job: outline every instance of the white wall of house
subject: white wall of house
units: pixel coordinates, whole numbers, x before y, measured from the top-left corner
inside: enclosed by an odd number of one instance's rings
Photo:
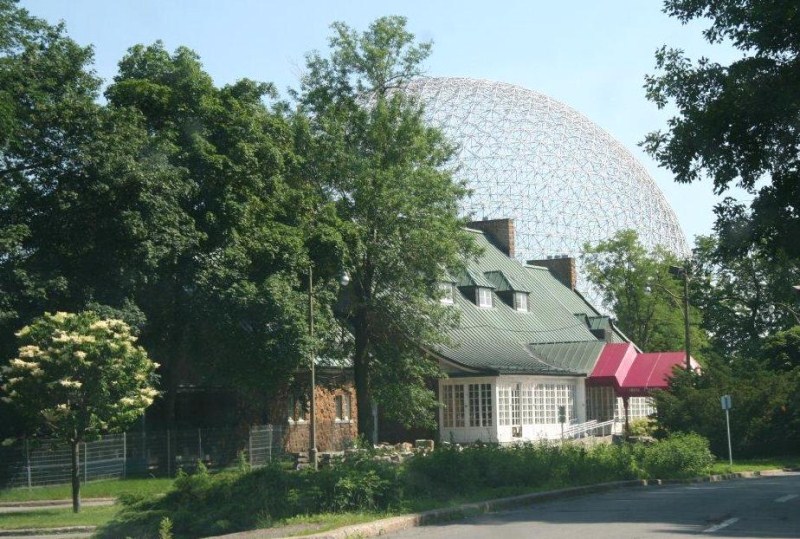
[[[585,379],[581,377],[554,377],[517,375],[504,375],[496,377],[448,378],[439,380],[440,416],[440,432],[442,441],[465,443],[478,441],[508,443],[560,438],[562,425],[558,421],[558,406],[565,406],[567,415],[565,427],[586,421],[586,396]]]

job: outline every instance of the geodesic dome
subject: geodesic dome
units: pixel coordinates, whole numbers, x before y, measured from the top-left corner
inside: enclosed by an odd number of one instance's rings
[[[474,219],[514,218],[516,230],[516,257],[523,261],[564,254],[578,258],[586,242],[596,244],[623,229],[635,229],[644,245],[652,249],[658,244],[682,257],[688,252],[685,237],[674,213],[654,181],[628,150],[586,117],[562,103],[539,93],[509,84],[464,78],[423,78],[410,83],[406,91],[420,97],[424,103],[427,122],[443,130],[449,139],[458,145],[456,178],[465,181],[474,194],[463,202],[462,212]],[[578,288],[597,304],[597,293],[588,287],[578,259]]]

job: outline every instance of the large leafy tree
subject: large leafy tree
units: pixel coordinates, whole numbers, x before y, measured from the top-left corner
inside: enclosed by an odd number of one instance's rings
[[[287,380],[305,354],[307,343],[304,304],[298,285],[312,249],[320,259],[336,250],[337,236],[329,227],[315,235],[307,230],[304,210],[313,205],[306,184],[287,182],[299,164],[292,151],[296,134],[282,114],[264,103],[273,95],[271,86],[246,80],[221,88],[215,86],[194,53],[183,47],[171,55],[159,44],[134,47],[121,62],[119,74],[107,91],[108,105],[98,104],[100,81],[89,71],[93,52],[68,38],[62,26],[51,27],[8,0],[0,0],[0,248],[0,352],[4,361],[15,349],[13,331],[45,311],[94,309],[125,320],[142,328],[142,342],[163,365],[169,417],[178,383],[208,381],[245,391],[256,388],[266,392]]]
[[[697,306],[703,314],[703,328],[708,332],[714,351],[729,362],[749,359],[759,355],[765,337],[787,329],[798,323],[799,309],[791,287],[800,280],[800,269],[797,262],[784,255],[766,253],[762,244],[756,243],[738,249],[733,253],[726,249],[717,236],[701,236],[696,239],[694,254],[694,286],[691,292],[692,304]]]
[[[13,330],[19,327],[19,322],[42,312],[41,305],[50,294],[62,292],[66,284],[57,266],[45,271],[34,271],[30,258],[35,251],[30,244],[37,223],[42,216],[39,206],[30,204],[37,193],[52,192],[64,179],[73,177],[81,167],[82,148],[92,138],[98,123],[98,107],[94,102],[100,82],[86,69],[92,58],[91,49],[80,46],[67,37],[62,26],[51,26],[17,7],[13,0],[0,0],[0,355],[7,358],[14,349]]]
[[[183,47],[170,54],[160,43],[133,47],[121,62],[119,74],[106,92],[110,108],[117,111],[133,111],[140,116],[148,135],[151,150],[165,165],[165,188],[179,194],[164,203],[169,241],[154,245],[150,255],[156,260],[150,279],[137,290],[136,301],[149,319],[142,338],[166,365],[167,413],[171,415],[178,382],[212,380],[246,390],[268,391],[287,379],[305,355],[307,334],[298,280],[308,263],[308,244],[317,236],[309,234],[303,209],[307,207],[304,184],[288,182],[296,165],[292,150],[294,131],[281,114],[266,107],[265,100],[275,96],[271,85],[245,80],[218,89],[203,69],[196,54]],[[319,242],[326,248],[335,243],[335,239]]]
[[[144,186],[157,184],[162,192],[169,192],[168,187],[153,180],[163,166],[157,159],[139,158],[146,136],[130,113],[107,110],[96,102],[100,81],[90,73],[92,50],[69,39],[62,26],[51,26],[5,0],[0,1],[0,156],[0,356],[4,361],[17,349],[13,331],[47,310],[79,310],[87,305],[101,302],[116,306],[105,310],[138,324],[142,322],[141,313],[130,300],[132,285],[142,281],[147,259],[143,246],[159,235],[162,227],[157,225],[164,199],[155,198]],[[14,419],[0,408],[2,428],[13,430]]]
[[[45,314],[17,332],[20,345],[17,356],[4,366],[0,377],[3,400],[10,404],[25,420],[29,434],[42,433],[67,442],[71,448],[73,512],[80,512],[80,480],[78,456],[79,444],[105,433],[122,430],[143,413],[157,395],[155,374],[156,364],[149,359],[144,349],[136,344],[137,338],[122,320],[103,319],[91,311],[76,314],[61,312]]]
[[[438,130],[425,126],[421,103],[399,90],[411,79],[421,74],[422,63],[430,51],[430,43],[416,43],[403,17],[382,17],[373,23],[361,34],[341,23],[334,23],[330,56],[310,53],[297,97],[301,114],[307,117],[307,157],[301,170],[333,205],[341,222],[346,249],[344,262],[351,274],[343,320],[352,329],[354,370],[360,434],[373,437],[372,404],[376,400],[392,418],[411,424],[429,421],[434,400],[432,392],[424,388],[424,379],[437,371],[435,364],[425,357],[421,349],[444,338],[443,329],[454,320],[451,311],[439,305],[438,284],[447,269],[457,268],[472,245],[457,215],[458,201],[467,191],[454,180],[447,166],[453,150]]]
[[[692,182],[708,176],[713,182],[715,192],[721,193],[736,183],[754,194],[750,207],[728,198],[717,209],[717,226],[723,240],[746,249],[753,242],[759,243],[770,252],[784,251],[793,258],[800,257],[800,211],[797,203],[800,198],[800,68],[800,34],[798,22],[800,15],[796,2],[783,0],[666,0],[665,12],[683,22],[699,19],[710,19],[710,27],[703,32],[710,43],[730,43],[743,53],[727,66],[704,58],[694,62],[678,49],[663,47],[656,54],[658,73],[646,79],[647,96],[661,108],[674,104],[678,113],[668,121],[668,130],[649,134],[644,143],[647,150],[661,165],[671,170],[679,182]]]
[[[583,257],[589,281],[601,290],[604,305],[614,313],[618,326],[635,343],[645,351],[658,351],[681,350],[685,348],[685,339],[683,306],[683,289],[679,278],[669,270],[679,263],[675,256],[665,250],[658,248],[650,252],[640,243],[636,231],[625,230],[594,246],[586,244]],[[698,328],[699,314],[695,308],[690,307],[690,335],[693,357],[705,345],[706,339]]]

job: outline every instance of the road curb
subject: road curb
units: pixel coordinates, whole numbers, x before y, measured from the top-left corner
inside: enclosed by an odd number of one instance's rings
[[[499,510],[523,506],[538,501],[547,501],[622,488],[626,488],[725,481],[729,480],[755,478],[765,476],[780,475],[786,471],[777,469],[753,472],[740,472],[674,480],[632,480],[603,483],[521,495],[465,504],[452,508],[437,509],[420,513],[388,518],[339,528],[325,532],[300,536],[306,539],[339,539],[375,537],[397,532],[414,527],[463,518]],[[275,530],[267,528],[262,530],[253,530],[221,536],[227,539],[258,539],[262,537],[275,538]],[[287,536],[278,539],[289,539]]]
[[[630,480],[604,483],[521,495],[465,504],[452,508],[437,509],[416,514],[380,520],[369,523],[354,525],[321,533],[303,536],[309,539],[344,539],[350,537],[372,537],[400,531],[412,527],[447,521],[490,512],[501,509],[506,509],[526,505],[536,501],[546,501],[579,495],[612,490],[617,488],[645,486],[648,482],[640,480]]]

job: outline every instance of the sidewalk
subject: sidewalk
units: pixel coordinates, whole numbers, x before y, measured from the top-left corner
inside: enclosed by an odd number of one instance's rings
[[[34,511],[44,509],[72,508],[72,500],[37,500],[35,501],[0,502],[0,514],[4,514]],[[115,504],[116,498],[88,498],[81,501],[82,507],[88,507],[109,506]]]
[[[96,526],[67,526],[69,527],[21,529],[5,530],[0,527],[0,539],[82,539],[91,537],[95,530]],[[37,500],[35,501],[0,502],[0,516],[7,514],[29,512],[46,509],[53,509],[72,508],[72,500]],[[88,498],[82,500],[82,507],[97,507],[113,505],[117,501],[113,498]]]

